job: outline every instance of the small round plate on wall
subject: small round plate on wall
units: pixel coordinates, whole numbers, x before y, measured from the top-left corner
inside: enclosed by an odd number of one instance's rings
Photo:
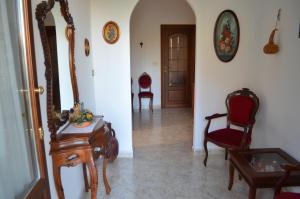
[[[85,37],[84,43],[84,47],[85,55],[88,56],[89,56],[90,52],[90,47],[89,40],[86,38]]]
[[[113,44],[117,42],[120,36],[120,32],[118,24],[112,21],[110,21],[106,23],[103,28],[103,37],[106,42],[110,44]]]

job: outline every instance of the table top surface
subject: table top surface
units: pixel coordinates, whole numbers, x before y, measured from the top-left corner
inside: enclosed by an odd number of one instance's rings
[[[69,122],[68,122],[63,126],[59,129],[58,134],[83,134],[83,133],[87,134],[92,132],[102,127],[105,123],[105,120],[104,122],[103,117],[97,116],[95,116],[93,121],[92,121],[90,125],[82,128],[79,128],[73,125]]]
[[[281,169],[280,165],[285,164],[299,164],[299,162],[283,150],[279,148],[264,148],[260,149],[255,149],[231,151],[230,154],[230,160],[234,165],[237,169],[247,177],[254,179],[255,178],[278,177],[282,176],[285,172]],[[300,177],[300,173],[296,174]]]

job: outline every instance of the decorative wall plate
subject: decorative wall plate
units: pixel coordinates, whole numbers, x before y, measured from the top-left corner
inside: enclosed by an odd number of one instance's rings
[[[85,55],[88,56],[89,56],[90,52],[90,47],[89,40],[86,38],[85,37],[84,43],[84,47]]]
[[[110,44],[113,44],[117,42],[120,36],[120,32],[118,24],[112,21],[110,21],[106,23],[103,28],[103,37],[106,42]]]
[[[228,62],[232,60],[234,57],[238,49],[239,43],[240,32],[239,27],[239,23],[236,15],[233,11],[229,10],[224,10],[218,17],[218,18],[215,24],[214,35],[214,48],[217,56],[220,60],[224,62]]]

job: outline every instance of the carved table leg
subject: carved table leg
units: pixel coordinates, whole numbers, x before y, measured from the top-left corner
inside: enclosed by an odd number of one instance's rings
[[[106,191],[107,196],[109,193],[110,195],[111,189],[106,176],[106,171],[107,159],[105,158],[103,158],[103,168],[102,166],[103,179]]]
[[[231,189],[233,185],[234,177],[234,168],[232,164],[233,163],[230,163],[229,170],[229,181],[228,190],[232,190]]]
[[[251,186],[250,185],[249,194],[249,199],[255,199],[256,197],[256,188]]]
[[[89,190],[89,186],[87,174],[86,163],[83,163],[82,167],[83,166],[84,183],[85,185],[85,192],[88,192]]]
[[[61,179],[61,167],[55,164],[53,164],[53,172],[55,184],[56,189],[58,196],[59,199],[63,199],[65,198],[64,195]]]
[[[93,159],[92,157],[90,161],[88,164],[89,171],[91,180],[90,184],[91,190],[91,199],[96,199],[98,182],[98,178],[97,169]]]

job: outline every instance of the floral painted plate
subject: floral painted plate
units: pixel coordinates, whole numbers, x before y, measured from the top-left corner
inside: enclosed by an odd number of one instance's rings
[[[103,28],[103,37],[106,42],[110,44],[113,44],[117,42],[119,38],[120,34],[119,26],[117,25],[118,24],[112,21],[110,21],[106,23]]]
[[[85,121],[87,122],[83,122],[79,124],[77,123],[72,123],[73,126],[77,128],[83,128],[88,126],[91,125],[92,122],[90,121]]]

